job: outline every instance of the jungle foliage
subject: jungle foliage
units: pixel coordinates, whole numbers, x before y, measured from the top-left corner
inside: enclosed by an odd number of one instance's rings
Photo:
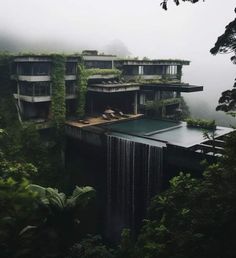
[[[51,56],[52,58],[52,69],[51,73],[52,87],[52,99],[51,103],[52,119],[56,129],[59,130],[64,126],[66,110],[65,101],[65,58],[63,55],[55,54]]]
[[[77,114],[80,119],[83,119],[85,115],[86,98],[88,82],[88,78],[89,74],[85,68],[83,64],[78,64],[77,67],[77,77],[76,82],[77,80],[78,94],[78,99],[77,110]]]
[[[215,120],[209,120],[211,121],[201,119],[197,119],[189,118],[185,120],[187,122],[187,126],[194,127],[196,127],[204,129],[216,129],[216,127]]]

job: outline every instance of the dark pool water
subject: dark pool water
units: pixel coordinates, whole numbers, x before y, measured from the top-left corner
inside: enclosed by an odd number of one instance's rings
[[[149,145],[151,141],[159,141],[181,146],[185,147],[189,147],[204,141],[205,139],[203,134],[205,130],[198,128],[187,127],[186,122],[179,122],[169,121],[154,119],[141,118],[141,119],[126,121],[119,122],[105,126],[112,132],[118,132],[123,134],[123,138],[127,134],[137,136],[143,138],[144,144],[147,140]],[[215,136],[220,136],[229,132],[233,130],[231,128],[221,127],[217,127],[215,132]],[[209,135],[213,133],[212,131],[208,131]]]
[[[143,118],[141,119],[118,122],[113,124],[107,125],[106,128],[108,128],[114,131],[125,133],[140,135],[144,135],[148,133],[157,131],[177,126],[180,123],[176,122],[169,121],[150,119]]]

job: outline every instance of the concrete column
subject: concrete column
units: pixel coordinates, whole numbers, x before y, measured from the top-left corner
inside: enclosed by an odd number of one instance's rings
[[[154,100],[157,101],[160,99],[160,91],[155,91],[154,96]]]
[[[137,91],[135,91],[134,94],[134,111],[133,111],[135,115],[138,113],[138,106],[137,104],[138,100],[137,102],[138,96],[137,95]]]
[[[179,98],[181,97],[181,92],[176,92],[176,97]]]
[[[91,93],[90,100],[90,111],[92,115],[93,113],[93,97]]]
[[[17,82],[17,100],[20,113],[21,115],[22,113],[22,107],[20,97],[20,89],[18,79]]]

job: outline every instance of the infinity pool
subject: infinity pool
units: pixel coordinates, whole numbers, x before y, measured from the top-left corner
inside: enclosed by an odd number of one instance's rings
[[[143,138],[144,143],[146,139],[150,144],[150,140],[164,142],[184,147],[189,147],[204,141],[205,140],[203,134],[205,130],[199,128],[195,128],[187,127],[186,122],[178,122],[161,120],[153,119],[141,118],[141,119],[118,122],[113,124],[106,125],[105,128],[108,128],[112,132],[117,133],[122,133],[123,137],[125,137],[125,134],[136,136]],[[228,133],[233,130],[230,128],[216,126],[218,127],[215,131],[215,136],[220,136]],[[214,131],[208,131],[210,135]]]
[[[166,121],[162,120],[149,119],[145,118],[144,118],[139,119],[126,121],[123,121],[111,124],[106,125],[105,127],[109,129],[113,130],[117,132],[128,133],[128,134],[143,135],[148,134],[152,132],[156,132],[157,131],[174,127],[180,124],[179,122]]]

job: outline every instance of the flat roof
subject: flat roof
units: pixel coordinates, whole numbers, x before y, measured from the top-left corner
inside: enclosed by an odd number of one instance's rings
[[[89,91],[100,92],[108,93],[113,92],[119,92],[132,91],[136,91],[140,90],[140,84],[138,83],[105,83],[103,84],[91,84],[88,88]]]
[[[170,91],[183,92],[187,93],[192,92],[203,91],[203,86],[192,85],[181,83],[145,83],[142,85],[142,89],[153,89],[153,88],[157,89],[161,91]]]
[[[130,59],[119,59],[115,62],[120,63],[123,65],[158,65],[189,65],[190,63],[190,61],[189,60],[173,59],[152,59],[148,60]]]

